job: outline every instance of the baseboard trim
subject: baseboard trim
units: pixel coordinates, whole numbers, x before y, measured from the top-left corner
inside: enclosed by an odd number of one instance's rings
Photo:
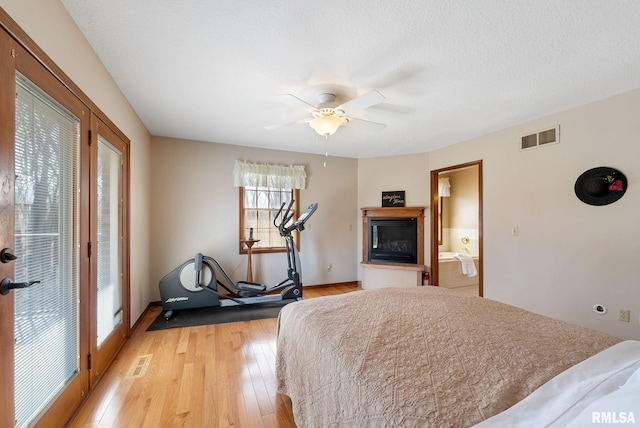
[[[309,285],[305,285],[302,287],[307,288],[325,287],[340,286],[354,286],[359,287],[361,286],[360,281],[346,281],[348,282],[331,283],[317,284]]]
[[[138,325],[142,320],[147,312],[151,311],[151,308],[157,306],[161,306],[161,302],[159,301],[153,301],[148,304],[148,305],[142,313],[131,327],[129,331],[129,336],[131,336],[131,334],[138,326]]]

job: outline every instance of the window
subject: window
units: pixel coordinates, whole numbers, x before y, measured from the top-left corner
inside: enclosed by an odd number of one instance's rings
[[[274,220],[283,202],[288,205],[293,198],[294,202],[292,208],[294,220],[299,216],[299,190],[282,188],[245,186],[240,188],[240,240],[248,239],[252,228],[253,239],[259,240],[252,248],[253,253],[266,252],[276,252],[285,251],[285,242],[274,225]],[[295,230],[293,238],[298,246],[299,233]],[[240,253],[246,253],[246,248],[241,243]]]
[[[107,337],[111,334],[121,325],[123,313],[122,304],[122,248],[120,238],[123,234],[122,227],[122,186],[123,182],[122,165],[122,153],[101,135],[98,135],[97,164],[97,220],[96,225],[98,229],[97,240],[97,256],[98,260],[97,273],[97,346],[101,346]]]
[[[80,139],[80,120],[19,73],[16,78],[15,191],[15,253],[18,257],[15,263],[15,277],[17,282],[37,280],[43,284],[15,292],[14,332],[15,378],[15,427],[25,427],[37,420],[38,415],[80,370],[80,338],[78,334],[80,318],[78,303],[80,294],[79,273],[79,252],[74,249],[79,247],[78,206],[78,166]],[[38,355],[42,364],[33,364],[32,357]]]
[[[239,189],[239,241],[252,238],[260,241],[253,244],[252,251],[256,253],[265,252],[278,252],[286,250],[284,240],[274,225],[274,220],[283,202],[287,205],[293,200],[295,201],[292,207],[293,219],[297,218],[299,214],[299,189],[305,187],[306,174],[302,165],[287,166],[264,164],[258,164],[236,161],[234,168],[234,183]],[[246,246],[239,242],[240,253],[246,253]],[[294,240],[299,246],[299,234],[294,231]]]

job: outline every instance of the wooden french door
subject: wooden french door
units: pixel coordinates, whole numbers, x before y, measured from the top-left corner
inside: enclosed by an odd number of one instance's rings
[[[128,143],[101,120],[88,105],[93,105],[70,82],[51,72],[51,67],[30,53],[38,48],[32,45],[28,50],[4,30],[0,30],[0,251],[0,360],[4,364],[0,373],[0,427],[57,427],[65,424],[80,405],[128,335],[129,317],[127,197],[128,175]]]
[[[90,150],[91,180],[90,210],[91,214],[91,273],[92,304],[95,315],[91,320],[92,325],[90,343],[91,367],[91,382],[92,386],[101,377],[109,363],[123,343],[128,333],[128,257],[126,253],[127,231],[126,203],[127,199],[127,144],[99,119],[93,116]]]
[[[2,260],[2,280],[5,286],[0,297],[3,325],[1,346],[4,367],[1,387],[4,393],[0,425],[20,427],[33,425],[56,426],[69,418],[82,401],[89,388],[88,363],[88,321],[90,313],[82,308],[82,302],[88,298],[89,265],[87,257],[80,250],[81,242],[88,240],[88,223],[82,219],[87,206],[82,207],[82,184],[87,182],[86,150],[82,149],[88,142],[89,115],[84,104],[46,70],[26,50],[2,33],[3,45],[10,47],[1,51],[1,100],[3,117],[0,144],[2,155],[2,220],[0,224],[1,247],[6,255]]]

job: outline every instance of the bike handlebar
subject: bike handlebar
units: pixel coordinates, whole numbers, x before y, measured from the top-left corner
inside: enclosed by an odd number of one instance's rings
[[[282,220],[279,224],[275,223],[280,216],[287,202],[283,202],[279,210],[274,219],[274,225],[279,231],[282,236],[288,236],[293,230],[297,230],[301,231],[304,230],[304,224],[312,214],[316,211],[318,204],[313,202],[306,210],[294,223],[289,226],[286,226],[293,216],[294,213],[290,211],[295,200],[291,200],[285,212],[282,216]]]
[[[281,221],[280,224],[276,224],[277,219],[279,218],[284,208],[287,203],[286,202],[282,202],[282,203],[279,210],[274,218],[273,223],[276,228],[280,229],[281,226],[289,222],[294,213],[291,213],[291,209],[293,205],[294,201],[293,198],[289,203],[289,204],[286,211],[283,216]]]

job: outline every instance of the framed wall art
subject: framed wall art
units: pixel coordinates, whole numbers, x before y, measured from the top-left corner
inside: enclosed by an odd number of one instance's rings
[[[382,207],[405,207],[405,191],[386,191],[382,193]]]

